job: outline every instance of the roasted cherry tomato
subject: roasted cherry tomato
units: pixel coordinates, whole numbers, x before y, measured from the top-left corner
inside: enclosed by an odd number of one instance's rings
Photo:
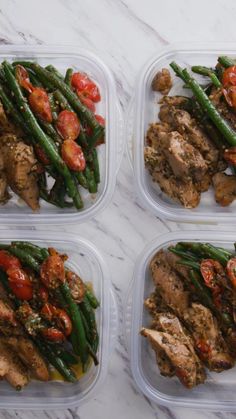
[[[34,88],[30,81],[29,75],[27,71],[23,66],[19,65],[17,65],[16,68],[16,77],[19,84],[22,87],[30,93],[33,92]]]
[[[228,277],[229,277],[234,288],[235,287],[236,289],[236,257],[234,258],[232,258],[228,261],[226,269]]]
[[[85,169],[86,163],[85,158],[83,152],[81,148],[75,141],[69,140],[65,140],[63,143],[61,148],[61,152],[62,158],[70,169],[76,171],[82,171]]]
[[[98,115],[95,115],[95,117],[98,122],[101,126],[105,127],[105,120],[102,116]],[[105,139],[103,135],[101,138],[98,138],[95,144],[95,147],[100,145],[104,143]],[[91,127],[87,127],[86,130],[87,135],[90,136],[92,135],[92,131]]]
[[[50,160],[43,149],[37,144],[35,144],[34,147],[35,152],[37,156],[37,157],[42,164],[42,165],[46,166],[44,165],[48,165],[50,164]]]
[[[19,259],[12,255],[8,252],[4,250],[0,250],[0,268],[6,271],[11,268],[21,268],[21,263],[19,260]]]
[[[24,270],[20,268],[16,268],[14,267],[7,270],[9,285],[12,291],[16,297],[22,300],[28,300],[32,299],[33,295],[33,288],[32,283]]]
[[[50,321],[54,321],[58,327],[64,334],[65,336],[69,336],[71,334],[72,330],[72,323],[70,319],[65,310],[59,308],[49,303],[45,303],[41,310],[41,313],[46,319]]]
[[[64,263],[60,255],[56,254],[51,256],[50,256],[43,262],[41,266],[40,273],[41,280],[45,287],[50,289],[56,289],[60,284],[65,282],[65,272]]]
[[[227,148],[224,152],[224,155],[223,156],[225,160],[231,164],[236,165],[236,147],[232,147],[228,149]]]
[[[232,66],[231,66],[224,70],[222,78],[222,83],[224,87],[232,86],[236,86],[236,65]]]
[[[79,91],[77,91],[77,94],[82,104],[86,106],[89,110],[94,113],[96,108],[95,109],[95,105],[94,103],[91,99],[87,97],[82,93]]]
[[[67,271],[66,274],[66,279],[69,285],[73,299],[78,303],[81,303],[83,300],[85,295],[86,289],[85,285],[81,278],[78,275],[71,271]]]
[[[41,330],[41,333],[45,339],[49,340],[47,341],[55,342],[59,343],[64,341],[65,340],[65,336],[63,333],[63,332],[56,328],[52,327],[48,328],[46,328]]]
[[[49,99],[47,93],[44,89],[39,87],[35,87],[33,91],[30,94],[28,98],[29,103],[32,110],[34,112],[43,120],[50,123],[52,122],[52,114]]]
[[[94,102],[99,102],[101,99],[100,93],[98,88],[94,82],[84,73],[77,72],[72,75],[71,84],[73,88],[78,92],[76,93],[80,92],[85,96],[92,100]]]
[[[74,112],[66,110],[64,110],[60,112],[60,113],[57,120],[56,125],[57,130],[64,140],[76,140],[80,132],[80,123],[77,116]]]
[[[225,275],[223,266],[217,261],[212,259],[205,259],[201,261],[200,269],[201,273],[205,282],[206,286],[212,290],[212,295],[214,303],[219,309],[221,306],[221,288],[217,283],[217,275]]]
[[[236,84],[235,86],[231,86],[226,89],[223,89],[223,93],[226,100],[229,105],[230,106],[236,108]]]

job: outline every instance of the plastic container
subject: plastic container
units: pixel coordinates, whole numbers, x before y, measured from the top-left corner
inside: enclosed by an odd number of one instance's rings
[[[100,307],[96,311],[97,321],[100,340],[98,352],[99,366],[91,366],[87,373],[75,384],[56,381],[45,383],[46,382],[33,381],[20,392],[16,392],[6,381],[0,381],[0,408],[27,409],[64,409],[79,406],[98,390],[106,375],[110,356],[115,343],[117,328],[117,308],[111,285],[109,272],[101,256],[91,243],[81,238],[79,239],[70,234],[63,233],[63,239],[61,239],[61,233],[38,231],[30,231],[24,230],[1,230],[1,243],[7,243],[12,240],[28,240],[36,244],[49,247],[52,246],[56,248],[60,251],[68,254],[69,258],[67,265],[80,275],[84,280],[92,283],[96,294],[100,302]]]
[[[169,68],[170,62],[174,60],[180,65],[184,67],[188,67],[199,64],[209,66],[214,66],[219,55],[227,55],[236,56],[235,45],[226,44],[222,44],[217,43],[212,45],[196,45],[192,44],[184,45],[174,45],[164,49],[147,62],[143,68],[136,84],[135,94],[130,103],[127,114],[126,121],[126,133],[128,148],[128,153],[134,169],[134,178],[136,194],[141,204],[150,210],[157,216],[171,220],[185,222],[230,223],[236,219],[236,202],[227,207],[223,208],[215,202],[213,188],[206,192],[202,193],[200,205],[194,209],[185,209],[179,204],[171,200],[166,194],[162,193],[157,183],[153,182],[150,175],[146,169],[144,163],[144,145],[146,133],[150,123],[156,122],[158,118],[159,102],[161,95],[151,90],[151,83],[155,74],[164,67]],[[182,89],[183,83],[180,79],[175,77],[174,84],[170,94],[181,94],[188,95],[187,89]]]
[[[40,65],[54,64],[64,75],[67,68],[71,67],[78,71],[86,72],[99,86],[101,94],[101,101],[96,108],[96,112],[102,115],[106,120],[106,143],[98,147],[98,155],[100,164],[101,176],[101,181],[97,195],[92,197],[89,193],[80,187],[84,203],[84,208],[79,212],[75,209],[60,209],[41,200],[41,211],[33,213],[31,209],[15,195],[6,205],[0,207],[0,222],[7,221],[8,224],[63,224],[83,222],[94,216],[106,206],[110,201],[114,191],[116,181],[116,177],[120,164],[123,153],[123,120],[121,110],[117,98],[115,84],[112,74],[102,61],[93,54],[75,47],[66,46],[62,47],[35,45],[1,45],[0,52],[0,61],[6,59],[10,61],[22,59],[29,60],[36,60]]]
[[[236,400],[235,396],[236,376],[236,367],[220,374],[209,372],[205,384],[200,385],[191,390],[186,389],[182,386],[177,378],[168,378],[162,377],[156,364],[155,355],[147,340],[139,334],[141,327],[149,326],[151,319],[147,311],[144,307],[144,301],[154,289],[154,285],[149,272],[149,264],[152,258],[157,251],[179,241],[204,241],[234,250],[235,234],[233,233],[219,232],[187,231],[164,234],[148,244],[142,253],[137,259],[134,272],[133,280],[129,290],[126,305],[125,332],[127,337],[130,355],[131,368],[134,380],[140,391],[152,401],[162,405],[204,409],[211,409],[217,411],[236,411]]]

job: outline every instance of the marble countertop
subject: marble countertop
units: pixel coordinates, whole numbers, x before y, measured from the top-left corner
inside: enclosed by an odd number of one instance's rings
[[[115,78],[117,90],[122,108],[125,112],[133,91],[137,74],[147,59],[165,45],[174,42],[188,41],[203,42],[236,41],[235,30],[235,21],[236,3],[232,0],[188,0],[145,0],[42,0],[38,1],[26,0],[0,0],[0,44],[63,44],[75,45],[94,51],[111,69]],[[131,279],[136,258],[146,244],[157,235],[171,231],[193,229],[193,225],[162,221],[145,210],[136,202],[132,185],[132,170],[125,155],[118,177],[116,190],[110,205],[94,219],[85,224],[65,228],[60,226],[61,231],[70,231],[91,240],[102,252],[110,269],[119,307],[119,318],[121,322],[126,290]],[[100,418],[147,419],[158,418],[165,419],[230,418],[236,415],[228,413],[195,411],[181,408],[168,408],[155,405],[138,392],[130,375],[129,362],[120,325],[117,347],[111,359],[109,371],[106,381],[93,399],[79,408],[60,411],[0,411],[0,418],[75,419]],[[236,226],[229,226],[225,229],[236,230]]]

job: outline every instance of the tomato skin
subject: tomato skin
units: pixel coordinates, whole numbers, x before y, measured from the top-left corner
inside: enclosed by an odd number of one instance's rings
[[[38,296],[41,302],[46,303],[48,301],[49,297],[49,295],[47,289],[45,287],[41,286],[38,291]]]
[[[229,277],[234,288],[236,288],[236,257],[235,257],[233,258],[232,258],[228,261],[226,269],[228,277]]]
[[[83,152],[81,148],[75,141],[69,140],[65,140],[62,145],[61,150],[61,152],[62,158],[67,165],[71,170],[78,171],[82,171],[85,169],[86,163],[85,158]]]
[[[221,298],[221,288],[217,283],[217,274],[222,275],[224,275],[224,269],[222,265],[217,261],[213,259],[205,259],[201,261],[200,270],[203,277],[205,283],[207,287],[211,289],[212,293],[213,300],[216,307],[220,309],[222,305]]]
[[[229,105],[230,106],[236,108],[236,85],[232,86],[230,86],[226,89],[223,89],[223,93],[226,100]]]
[[[231,66],[224,70],[222,78],[222,83],[224,87],[232,86],[236,86],[236,65],[232,66]]]
[[[28,97],[29,104],[33,112],[34,112],[43,120],[50,123],[52,122],[52,114],[49,99],[47,93],[44,89],[39,87],[35,87]]]
[[[14,267],[7,270],[8,279],[9,285],[12,291],[16,297],[22,300],[26,300],[27,301],[32,299],[33,295],[33,287],[31,282],[28,276],[24,270],[20,268],[14,268]]]
[[[96,84],[89,78],[87,74],[78,72],[72,75],[71,84],[73,88],[77,91],[77,95],[79,91],[80,92],[85,96],[94,102],[99,102],[101,99],[100,93],[98,88]]]
[[[64,140],[76,140],[80,132],[80,124],[79,120],[77,116],[74,112],[66,110],[64,110],[60,112],[60,113],[57,120],[56,125],[57,130]]]
[[[17,65],[15,69],[16,75],[17,80],[21,87],[22,87],[30,93],[33,92],[34,88],[35,87],[31,84],[28,72],[22,65]]]
[[[65,270],[63,261],[61,257],[57,254],[48,257],[42,264],[40,270],[40,274],[41,280],[45,287],[51,289],[56,289],[60,284],[65,282]]]
[[[70,319],[65,310],[59,308],[49,303],[45,303],[41,310],[41,314],[48,320],[51,321],[55,321],[55,322],[60,330],[62,331],[65,336],[69,336],[71,334],[72,330],[72,323]]]
[[[94,113],[96,109],[95,107],[95,103],[89,98],[84,95],[82,91],[81,93],[78,89],[77,91],[77,94],[82,104],[87,107],[90,111]]]
[[[12,255],[8,252],[4,250],[0,250],[0,268],[6,271],[11,268],[21,268],[21,263],[19,260],[19,259]]]
[[[49,341],[57,343],[63,342],[65,340],[65,336],[64,336],[63,332],[56,328],[52,327],[48,328],[46,328],[41,330],[41,333],[44,337],[46,339]]]
[[[103,127],[105,127],[105,119],[100,115],[96,114],[95,117],[99,124]],[[97,139],[96,144],[95,142],[95,147],[100,145],[103,144],[104,144],[105,139],[103,135],[101,138]],[[87,127],[86,130],[87,135],[90,136],[92,135],[92,131],[91,127]]]

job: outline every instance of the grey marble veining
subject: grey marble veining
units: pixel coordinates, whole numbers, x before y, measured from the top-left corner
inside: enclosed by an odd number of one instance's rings
[[[93,51],[100,56],[113,72],[120,102],[125,112],[134,89],[136,76],[147,59],[170,42],[193,41],[203,42],[216,41],[235,41],[235,23],[236,3],[232,0],[201,0],[197,2],[193,0],[79,0],[0,0],[0,44],[53,44],[76,45]],[[188,230],[195,227],[188,224],[183,225],[159,220],[141,207],[135,200],[132,183],[132,171],[126,155],[118,177],[116,191],[112,201],[105,211],[89,222],[78,226],[60,227],[61,231],[70,231],[91,240],[103,254],[112,274],[112,279],[118,303],[120,324],[123,318],[124,298],[131,279],[135,260],[145,245],[157,235],[175,230]],[[234,419],[235,414],[206,412],[156,406],[138,392],[131,377],[125,339],[120,325],[117,346],[111,358],[109,371],[106,381],[94,398],[78,409],[59,411],[0,411],[0,418],[39,419],[107,419],[111,418],[136,419],[200,419]],[[236,226],[227,226],[226,229],[236,231]],[[213,225],[208,229],[216,229]]]

